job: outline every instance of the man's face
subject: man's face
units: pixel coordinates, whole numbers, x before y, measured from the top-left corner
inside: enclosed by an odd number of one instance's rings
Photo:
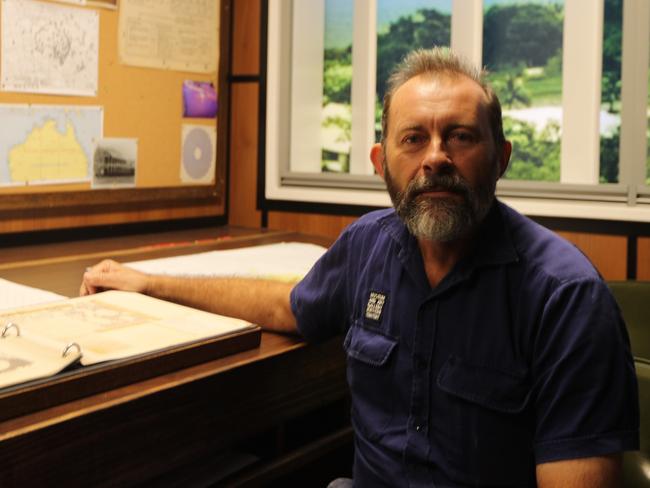
[[[478,84],[466,77],[435,77],[423,75],[413,78],[400,87],[393,95],[388,121],[388,132],[384,146],[376,145],[370,155],[377,170],[385,179],[389,193],[398,214],[416,237],[431,240],[447,242],[463,236],[486,216],[493,200],[496,182],[506,167],[510,150],[509,142],[501,153],[498,152],[489,126],[485,94]]]

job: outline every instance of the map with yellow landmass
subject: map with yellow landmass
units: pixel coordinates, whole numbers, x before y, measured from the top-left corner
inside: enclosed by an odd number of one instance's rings
[[[58,132],[55,120],[48,120],[43,127],[35,128],[27,137],[24,143],[17,145],[9,151],[9,165],[12,182],[26,181],[83,179],[88,176],[88,168],[87,159],[80,144],[76,138],[74,128],[71,123],[66,123],[66,130],[64,134]]]
[[[62,182],[89,181],[91,176],[91,162],[95,141],[102,139],[103,111],[101,107],[77,106],[0,104],[0,125],[3,129],[0,133],[0,185],[44,184]]]

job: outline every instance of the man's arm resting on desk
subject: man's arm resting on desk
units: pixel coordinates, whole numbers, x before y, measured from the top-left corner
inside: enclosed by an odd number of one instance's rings
[[[537,484],[539,488],[617,488],[622,486],[621,454],[616,455],[557,461],[539,464],[536,469]]]
[[[89,269],[84,274],[79,295],[93,294],[104,289],[113,289],[138,292],[218,314],[240,318],[259,325],[265,329],[278,332],[297,333],[296,323],[290,305],[290,294],[293,284],[260,279],[208,277],[181,277],[146,274],[132,269],[110,260],[105,260]]]

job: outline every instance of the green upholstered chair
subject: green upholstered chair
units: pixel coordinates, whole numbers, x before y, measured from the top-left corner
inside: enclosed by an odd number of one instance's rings
[[[627,327],[630,339],[633,354],[635,359],[639,358],[650,361],[650,281],[610,281],[608,284],[616,299],[622,311]]]
[[[640,433],[641,440],[640,451],[630,452],[626,452],[623,459],[624,465],[624,487],[650,487],[650,361],[635,360],[635,364],[639,386],[639,397],[641,418]]]
[[[625,320],[630,338],[632,352],[634,356],[639,389],[640,414],[641,418],[640,434],[641,440],[640,451],[624,453],[624,473],[625,487],[650,487],[650,282],[621,281],[608,283],[620,307]]]

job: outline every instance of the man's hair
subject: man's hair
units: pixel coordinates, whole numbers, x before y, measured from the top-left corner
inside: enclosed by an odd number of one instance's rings
[[[506,140],[503,130],[501,105],[496,95],[485,79],[485,71],[479,69],[447,48],[435,47],[431,49],[419,49],[411,52],[395,67],[387,81],[387,88],[383,100],[381,141],[384,145],[388,131],[388,116],[393,95],[406,82],[419,75],[430,75],[434,77],[443,76],[464,76],[476,82],[483,90],[487,99],[487,107],[490,127],[497,148],[501,148]]]

